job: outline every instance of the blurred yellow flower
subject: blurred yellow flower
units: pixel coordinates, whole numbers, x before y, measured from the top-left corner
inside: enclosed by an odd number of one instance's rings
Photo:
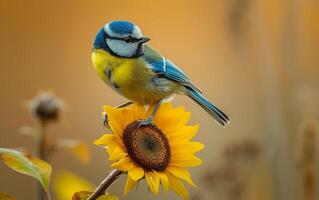
[[[138,121],[146,118],[148,114],[144,106],[134,104],[128,107],[122,108],[115,108],[108,106],[104,106],[104,110],[108,117],[108,120],[112,133],[103,135],[94,144],[106,147],[109,155],[109,160],[113,162],[111,166],[128,174],[126,185],[124,191],[125,195],[134,188],[137,182],[144,177],[150,189],[154,194],[158,194],[160,184],[164,191],[173,190],[184,199],[188,199],[188,193],[182,181],[186,181],[190,185],[194,186],[191,176],[186,167],[194,167],[199,165],[203,162],[194,155],[202,149],[204,145],[198,142],[192,142],[191,139],[195,136],[198,129],[198,125],[192,126],[187,126],[190,116],[190,112],[186,112],[183,107],[174,108],[169,102],[161,105],[153,121],[153,124],[139,127]]]
[[[68,200],[72,199],[72,197],[76,192],[84,190],[89,191],[94,191],[95,186],[91,183],[83,178],[71,172],[64,170],[59,172],[58,172],[55,179],[54,178],[53,187],[54,193],[57,200]]]
[[[88,145],[82,141],[77,139],[61,139],[57,141],[57,147],[62,148],[66,148],[70,150],[80,161],[84,163],[88,163],[90,159],[90,155]]]
[[[16,199],[12,197],[5,193],[1,192],[0,193],[0,200],[16,200]]]

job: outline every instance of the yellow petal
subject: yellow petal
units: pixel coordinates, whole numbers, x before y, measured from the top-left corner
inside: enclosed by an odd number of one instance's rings
[[[133,114],[133,112],[131,108],[123,108],[121,111],[121,119],[123,124],[123,128],[124,130],[126,126],[132,122],[136,120]]]
[[[178,141],[178,142],[191,140],[196,134],[198,132],[199,126],[200,125],[196,125],[192,126],[188,126],[176,127],[172,127],[168,129],[165,130],[165,132],[171,142],[173,142]]]
[[[172,166],[168,166],[166,170],[170,173],[176,177],[184,180],[190,184],[190,185],[195,186],[195,185],[192,180],[191,177],[190,173],[184,168],[180,167]]]
[[[150,189],[154,194],[158,194],[159,190],[159,184],[160,180],[158,175],[156,173],[152,172],[146,172],[145,174],[145,178],[148,185]]]
[[[110,155],[108,160],[114,161],[117,160],[121,160],[119,159],[126,157],[124,156],[128,156],[127,155],[126,151],[125,153],[123,149],[119,147],[115,147],[113,151],[112,152],[111,154],[109,151],[109,155]]]
[[[141,119],[145,119],[146,114],[145,107],[141,105],[135,104],[132,105],[124,108],[114,108],[110,106],[104,106],[103,108],[106,113],[108,116],[108,123],[112,131],[117,135],[121,137],[124,129],[125,129],[127,125],[134,121]]]
[[[192,155],[182,154],[176,155],[172,154],[171,161],[170,160],[170,165],[182,167],[193,167],[198,166],[202,164],[202,161],[198,158],[197,157]]]
[[[186,111],[184,107],[178,107],[174,109],[174,113],[175,113],[177,120],[178,118],[177,125],[183,125],[187,124],[190,119],[191,115],[191,113],[187,111]]]
[[[110,106],[104,106],[103,108],[106,113],[108,117],[108,123],[113,133],[121,137],[124,129],[126,127],[125,124],[126,122],[123,121],[123,115],[121,115],[121,109],[117,108],[114,108]]]
[[[173,176],[168,174],[167,175],[169,179],[169,182],[170,188],[185,200],[188,200],[189,196],[188,197],[188,193],[185,187],[182,182]]]
[[[205,146],[205,145],[199,142],[182,142],[180,143],[176,143],[171,145],[171,151],[173,155],[180,154],[193,154],[202,150]]]
[[[106,148],[108,155],[114,154],[113,153],[113,152],[118,146],[119,145],[115,145],[111,144],[113,145],[108,145]]]
[[[145,106],[137,104],[134,104],[131,109],[132,114],[130,115],[132,115],[134,119],[133,121],[141,119],[145,119],[146,117],[146,111]]]
[[[113,133],[120,137],[122,137],[123,131],[125,127],[120,125],[119,122],[120,121],[113,121],[109,120],[108,124]]]
[[[125,128],[125,127],[134,121],[145,118],[145,110],[144,106],[134,104],[129,107],[121,108],[120,112],[121,120],[123,128],[124,130]]]
[[[172,106],[171,104],[163,103],[159,108],[155,116],[154,117],[153,122],[162,129],[163,128],[170,123],[171,120],[175,118],[174,117],[172,113],[170,113],[172,110]]]
[[[105,134],[93,143],[96,145],[101,146],[109,149],[113,149],[118,146],[123,149],[125,149],[124,145],[121,139],[117,135],[111,134]]]
[[[96,145],[101,146],[107,146],[114,143],[116,144],[116,139],[117,137],[113,134],[105,134],[103,135],[93,143]]]
[[[127,178],[127,180],[124,190],[124,196],[128,194],[135,186],[137,182],[131,179],[129,175]]]
[[[168,178],[166,174],[162,172],[157,172],[159,176],[160,180],[160,182],[164,191],[167,192],[169,188],[169,182]]]
[[[111,167],[125,172],[129,170],[133,167],[133,163],[132,163],[131,159],[127,158],[129,157],[125,157],[116,162],[111,165]]]
[[[117,114],[118,108],[107,105],[104,105],[103,108],[104,112],[107,114],[108,118],[117,118],[118,116],[118,112]]]
[[[172,113],[173,107],[171,103],[162,103],[157,112],[157,115],[158,113],[160,118],[162,115],[166,116],[164,115],[169,115],[170,113],[171,111]]]
[[[154,118],[154,123],[160,128],[164,131],[165,128],[173,126],[173,127],[177,127],[183,125],[184,125],[189,121],[190,117],[190,112],[184,111],[186,110],[182,107],[173,108],[171,104],[169,103],[165,103],[160,106],[160,107]]]
[[[133,181],[137,181],[142,178],[144,177],[144,170],[142,168],[135,166],[129,170],[128,173],[128,174]]]

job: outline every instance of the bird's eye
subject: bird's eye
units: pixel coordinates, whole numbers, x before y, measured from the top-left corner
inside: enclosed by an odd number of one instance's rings
[[[130,43],[131,42],[131,38],[130,37],[126,37],[125,39],[124,37],[124,40],[126,43]]]

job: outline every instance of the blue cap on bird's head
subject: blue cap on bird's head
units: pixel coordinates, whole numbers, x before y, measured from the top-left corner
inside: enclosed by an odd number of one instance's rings
[[[116,56],[123,57],[131,58],[136,57],[143,55],[142,50],[143,44],[151,39],[144,37],[139,27],[132,23],[128,21],[112,21],[105,25],[97,34],[94,42],[93,49],[103,49]]]
[[[116,34],[124,35],[126,34],[128,35],[133,33],[135,27],[138,27],[136,26],[132,23],[128,21],[113,21],[108,24],[107,25],[112,32]]]

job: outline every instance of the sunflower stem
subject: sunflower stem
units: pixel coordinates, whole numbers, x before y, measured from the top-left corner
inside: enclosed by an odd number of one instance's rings
[[[114,169],[116,170],[114,170],[106,176],[106,177],[100,184],[87,200],[95,200],[99,197],[105,194],[105,192],[110,185],[123,173],[122,171],[118,170]]]

